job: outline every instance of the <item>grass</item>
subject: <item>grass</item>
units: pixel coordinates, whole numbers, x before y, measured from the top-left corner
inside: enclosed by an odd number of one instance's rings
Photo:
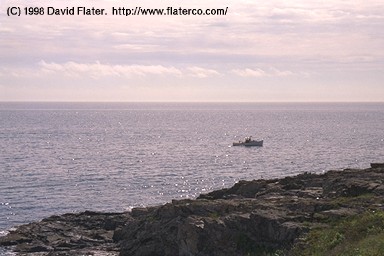
[[[384,211],[368,211],[362,214],[337,220],[333,223],[331,222],[328,228],[318,228],[313,230],[308,233],[303,242],[297,245],[291,250],[290,255],[299,256],[311,255],[316,256],[320,256],[324,255],[329,256],[367,256],[384,255]]]

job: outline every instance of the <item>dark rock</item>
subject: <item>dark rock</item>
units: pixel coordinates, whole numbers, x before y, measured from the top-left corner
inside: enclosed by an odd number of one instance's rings
[[[384,163],[372,163],[370,164],[371,168],[379,168],[384,169]]]
[[[28,243],[32,242],[33,240],[33,239],[28,237],[22,233],[20,232],[11,232],[7,235],[8,236],[0,237],[0,245],[3,246],[11,246],[19,244]]]
[[[112,239],[115,228],[122,226],[131,219],[129,213],[100,213],[87,211],[82,213],[74,214],[66,214],[59,216],[52,216],[41,221],[25,225],[20,226],[15,230],[11,231],[6,237],[0,237],[0,245],[4,246],[15,245],[14,250],[23,253],[40,253],[47,252],[47,255],[65,255],[64,252],[68,255],[74,255],[86,248],[86,251],[98,250],[107,251],[115,251],[116,256],[118,248]]]

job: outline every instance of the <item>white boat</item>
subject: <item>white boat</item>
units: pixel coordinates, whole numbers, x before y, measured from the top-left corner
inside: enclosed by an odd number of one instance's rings
[[[259,147],[263,146],[263,140],[252,140],[252,139],[251,135],[250,137],[246,137],[244,141],[234,142],[233,141],[233,146],[259,146]]]

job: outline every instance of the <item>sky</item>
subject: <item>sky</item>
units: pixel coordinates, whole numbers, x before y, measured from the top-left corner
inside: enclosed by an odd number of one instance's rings
[[[216,102],[372,102],[384,102],[384,0],[334,0],[330,1],[284,0],[253,1],[249,0],[193,0],[185,1],[165,0],[161,1],[145,0],[65,0],[0,0],[0,101],[120,101],[135,102],[139,101]],[[164,16],[124,16],[112,15],[112,7],[169,8],[228,8],[227,14],[219,16],[170,15]],[[80,7],[104,9],[107,15],[47,15],[48,7],[61,8]],[[44,15],[24,15],[24,8],[31,6],[43,7]],[[21,16],[7,16],[8,7],[20,7]]]

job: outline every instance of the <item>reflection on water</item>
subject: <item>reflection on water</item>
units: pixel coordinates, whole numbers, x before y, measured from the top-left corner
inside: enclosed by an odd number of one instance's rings
[[[87,104],[51,103],[0,103],[0,110],[0,186],[0,230],[55,214],[87,210],[106,211],[122,211],[138,206],[161,204],[176,198],[194,198],[201,193],[224,187],[229,187],[239,180],[278,177],[297,174],[305,171],[320,172],[334,168],[355,167],[368,167],[370,162],[382,161],[384,157],[384,104],[177,104],[107,104],[91,103]],[[232,142],[250,135],[264,140],[264,147],[232,147]]]

